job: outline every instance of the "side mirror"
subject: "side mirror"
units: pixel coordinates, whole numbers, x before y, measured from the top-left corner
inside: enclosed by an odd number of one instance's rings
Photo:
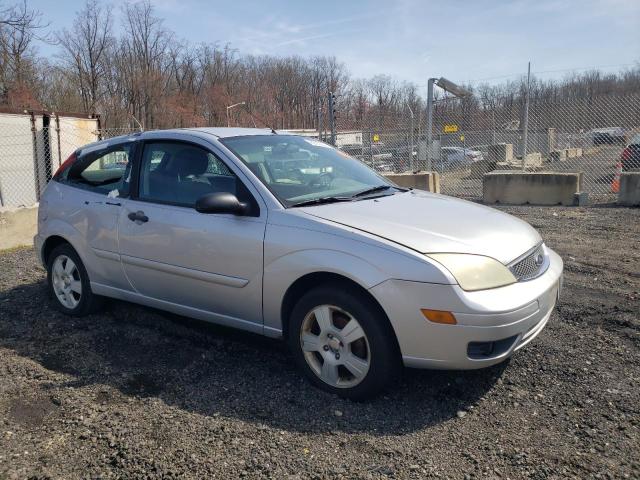
[[[199,213],[214,214],[224,214],[245,215],[249,209],[248,204],[240,202],[234,194],[226,192],[218,192],[214,193],[206,194],[196,200],[195,208]]]

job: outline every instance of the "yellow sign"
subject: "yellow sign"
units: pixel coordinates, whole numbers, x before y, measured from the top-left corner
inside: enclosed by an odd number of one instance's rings
[[[464,135],[460,135],[460,141],[464,142],[465,141],[465,137]]]
[[[380,138],[378,134],[374,134],[372,138],[373,142],[379,142]]]
[[[458,125],[456,124],[445,124],[443,128],[444,133],[454,133],[458,132]]]

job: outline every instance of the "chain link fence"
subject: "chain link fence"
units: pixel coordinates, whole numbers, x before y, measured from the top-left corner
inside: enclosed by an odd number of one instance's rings
[[[441,193],[472,199],[480,199],[482,195],[482,178],[485,173],[497,170],[516,170],[554,172],[583,172],[582,189],[595,204],[616,201],[612,183],[620,169],[622,152],[630,139],[640,134],[640,93],[625,95],[610,95],[559,101],[549,99],[531,98],[525,144],[524,100],[511,97],[495,98],[490,102],[475,97],[467,99],[446,98],[435,102],[431,148],[425,130],[427,122],[425,108],[387,109],[377,106],[345,114],[339,112],[335,129],[335,142],[338,147],[383,174],[428,170],[440,172]],[[134,133],[139,130],[131,127],[100,129],[97,119],[27,114],[0,114],[0,207],[16,207],[34,205],[50,178],[69,155],[78,148],[96,140]],[[330,142],[330,132],[309,132]]]
[[[388,112],[376,107],[363,112],[358,118],[348,115],[338,115],[336,131],[336,146],[360,159],[381,173],[432,170],[440,172],[441,193],[472,199],[480,199],[482,195],[482,175],[497,170],[520,170],[540,172],[583,172],[582,189],[595,204],[616,201],[611,182],[620,168],[621,156],[626,144],[640,132],[640,94],[602,96],[572,100],[530,99],[525,143],[524,100],[498,99],[490,104],[482,103],[480,99],[464,100],[450,98],[435,102],[433,118],[433,131],[430,152],[425,127],[426,111],[408,108],[401,113]]]
[[[24,207],[31,206],[38,202],[41,193],[48,182],[59,167],[75,150],[87,144],[101,139],[130,134],[138,130],[129,128],[99,129],[97,119],[77,118],[23,114],[0,114],[0,208]]]

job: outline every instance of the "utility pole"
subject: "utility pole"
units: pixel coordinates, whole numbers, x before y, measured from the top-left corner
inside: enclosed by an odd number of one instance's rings
[[[526,91],[524,111],[523,126],[523,137],[522,160],[522,169],[524,172],[526,165],[526,159],[528,143],[528,122],[529,112],[530,90],[530,62],[528,62],[528,69]]]
[[[427,170],[431,172],[432,164],[433,114],[433,103],[434,105],[433,92],[434,84],[437,84],[441,88],[459,98],[468,97],[472,95],[472,92],[461,87],[443,77],[438,78],[429,78],[428,81],[427,117]]]

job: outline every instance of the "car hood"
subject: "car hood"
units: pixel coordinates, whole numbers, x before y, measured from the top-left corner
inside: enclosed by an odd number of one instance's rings
[[[300,209],[307,214],[347,226],[384,238],[422,253],[464,253],[490,256],[506,265],[541,242],[541,236],[528,223],[495,209],[451,197],[413,190],[408,192],[365,200],[304,207]]]

